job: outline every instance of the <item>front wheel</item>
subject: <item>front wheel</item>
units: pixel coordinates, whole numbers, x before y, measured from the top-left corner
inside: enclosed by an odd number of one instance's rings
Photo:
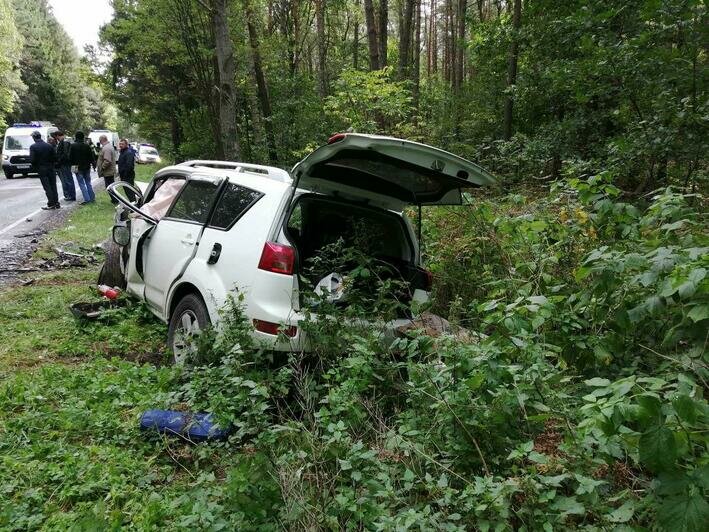
[[[189,294],[182,298],[171,315],[168,330],[168,345],[173,355],[173,360],[176,365],[183,365],[189,362],[194,356],[196,352],[195,338],[211,323],[208,311],[202,299],[197,294]]]
[[[127,285],[126,279],[121,269],[122,255],[121,247],[112,240],[110,240],[106,249],[106,254],[105,261],[99,273],[98,282],[99,285],[107,285],[111,287],[117,287],[123,290]]]
[[[13,179],[14,175],[14,174],[12,171],[4,170],[4,172],[6,179]]]

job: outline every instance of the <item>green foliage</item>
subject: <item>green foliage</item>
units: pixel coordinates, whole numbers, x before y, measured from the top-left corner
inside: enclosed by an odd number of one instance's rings
[[[350,128],[360,133],[397,132],[411,112],[411,96],[404,82],[392,81],[392,68],[385,68],[379,71],[365,72],[354,70],[344,70],[337,82],[332,95],[325,101],[324,108],[336,125],[336,130],[346,130]]]
[[[16,59],[23,85],[17,88],[17,104],[9,115],[11,121],[20,122],[43,120],[54,122],[59,127],[70,131],[111,126],[111,114],[112,106],[105,101],[101,90],[93,75],[89,73],[87,65],[78,58],[74,44],[53,15],[46,1],[10,0],[16,26],[21,30],[23,44],[20,57]],[[0,108],[0,113],[10,111]]]
[[[4,131],[7,124],[5,118],[13,109],[16,103],[18,91],[23,88],[16,67],[18,62],[23,40],[17,29],[13,13],[13,6],[10,0],[0,0],[0,131]]]

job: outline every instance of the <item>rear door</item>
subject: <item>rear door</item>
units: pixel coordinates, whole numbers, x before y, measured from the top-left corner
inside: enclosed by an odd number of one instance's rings
[[[212,289],[211,293],[218,305],[223,303],[222,299],[235,288],[245,290],[249,288],[259,260],[265,236],[273,221],[270,210],[253,208],[264,197],[263,193],[230,181],[225,185],[202,236],[196,256],[189,268],[189,273],[197,276]]]
[[[210,215],[223,180],[209,176],[190,176],[165,216],[160,220],[144,245],[143,249],[145,289],[144,293],[146,302],[166,317],[165,301],[168,291],[174,282],[179,279],[196,252],[205,225]]]
[[[358,200],[392,210],[401,211],[408,205],[453,205],[462,203],[462,193],[463,189],[495,184],[495,178],[480,166],[443,150],[415,142],[388,137],[356,134],[340,134],[331,138],[328,144],[314,151],[293,168],[294,185],[301,189]]]

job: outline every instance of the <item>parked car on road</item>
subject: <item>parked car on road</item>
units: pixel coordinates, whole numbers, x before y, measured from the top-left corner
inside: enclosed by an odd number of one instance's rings
[[[154,145],[150,144],[140,144],[137,149],[137,155],[136,162],[141,164],[161,163],[161,158],[157,150]]]
[[[356,134],[340,134],[299,162],[290,173],[277,168],[237,162],[191,161],[160,170],[134,205],[117,192],[121,184],[109,186],[110,193],[120,201],[114,228],[115,247],[104,267],[104,273],[119,272],[120,278],[107,283],[124,282],[128,292],[146,303],[154,314],[169,324],[168,342],[178,363],[189,353],[189,337],[219,320],[219,311],[235,288],[244,295],[245,314],[253,324],[255,338],[267,342],[271,349],[285,351],[308,346],[298,322],[303,319],[300,280],[307,263],[326,245],[364,225],[373,239],[371,254],[395,266],[410,284],[412,300],[426,301],[430,287],[430,275],[422,269],[417,236],[403,211],[409,205],[462,204],[462,189],[495,183],[493,177],[477,165],[440,149],[400,139]],[[392,329],[409,321],[403,318],[390,324]]]
[[[31,136],[32,132],[39,131],[43,140],[47,141],[51,133],[59,129],[49,122],[31,122],[29,123],[18,123],[6,129],[2,149],[2,165],[3,171],[7,179],[12,179],[15,175],[20,174],[24,177],[31,174],[34,174],[30,159],[30,147],[34,142]]]

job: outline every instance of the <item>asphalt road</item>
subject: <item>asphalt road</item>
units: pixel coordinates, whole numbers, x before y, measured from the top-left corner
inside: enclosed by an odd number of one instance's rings
[[[57,183],[61,206],[61,210],[42,211],[41,207],[47,204],[46,196],[38,178],[34,177],[19,178],[10,180],[1,175],[0,180],[0,285],[5,276],[11,274],[11,270],[21,267],[40,235],[60,224],[71,211],[78,205],[82,198],[77,184],[77,202],[66,203],[62,198],[61,186],[57,178]],[[93,173],[92,181],[95,192],[103,188],[103,181]]]

